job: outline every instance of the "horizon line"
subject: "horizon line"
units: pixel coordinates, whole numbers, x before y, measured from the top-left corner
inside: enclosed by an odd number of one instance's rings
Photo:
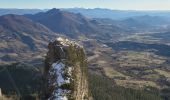
[[[59,8],[55,7],[47,8],[13,8],[8,7],[4,8],[0,8],[1,9],[18,9],[21,10],[28,9],[32,10],[30,9],[44,10],[49,10],[54,8],[59,9],[103,9],[115,11],[170,11],[170,9],[112,9],[108,8],[96,7],[92,8],[78,7],[65,7]]]

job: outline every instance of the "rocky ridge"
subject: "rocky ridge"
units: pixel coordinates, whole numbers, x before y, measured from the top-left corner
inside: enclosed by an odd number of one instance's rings
[[[59,37],[55,40],[51,41],[48,46],[49,50],[47,54],[46,60],[45,75],[47,84],[46,85],[46,91],[45,89],[46,97],[50,100],[91,100],[90,94],[88,86],[87,75],[87,65],[85,53],[83,47],[74,41],[71,41],[67,39]]]

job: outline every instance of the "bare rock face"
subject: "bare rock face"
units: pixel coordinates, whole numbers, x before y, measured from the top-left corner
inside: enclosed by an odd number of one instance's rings
[[[50,42],[49,47],[48,45],[49,50],[47,54],[46,61],[45,71],[44,73],[46,80],[45,92],[45,96],[44,99],[53,100],[92,100],[92,98],[90,96],[89,87],[88,89],[87,72],[87,63],[85,53],[83,47],[76,43],[76,42],[63,38],[60,37],[55,40]]]

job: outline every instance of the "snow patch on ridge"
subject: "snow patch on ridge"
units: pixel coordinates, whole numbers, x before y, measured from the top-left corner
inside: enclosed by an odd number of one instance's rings
[[[79,45],[77,42],[73,41],[69,41],[68,39],[60,37],[59,37],[56,39],[59,43],[60,41],[60,44],[64,46],[68,46],[73,45],[71,46],[76,46],[76,48],[80,48],[79,47],[83,48],[83,46]]]
[[[72,73],[74,69],[75,68],[65,65],[65,62],[67,59],[66,55],[67,51],[66,53],[67,48],[72,47],[73,47],[78,50],[84,47],[80,45],[77,42],[73,41],[71,41],[63,37],[59,37],[56,39],[51,41],[51,45],[54,46],[59,54],[59,57],[58,57],[56,62],[52,63],[50,63],[51,66],[49,70],[49,78],[48,82],[50,87],[51,85],[52,91],[53,91],[51,97],[47,100],[68,100],[70,95],[72,91],[71,88],[72,90],[71,84],[70,84],[73,80]]]
[[[53,100],[68,100],[67,94],[68,95],[71,91],[72,90],[62,89],[61,86],[65,84],[69,84],[71,80],[71,77],[68,78],[64,77],[64,72],[67,71],[67,72],[69,76],[71,75],[71,71],[72,71],[71,67],[66,68],[68,67],[64,66],[66,65],[60,61],[56,61],[58,62],[52,64],[52,67],[50,71],[50,75],[55,75],[56,77],[56,81],[52,84],[56,85],[56,88],[54,92],[53,93],[54,98],[56,98]],[[53,98],[49,98],[49,100],[50,100]],[[68,70],[66,70],[67,68]]]

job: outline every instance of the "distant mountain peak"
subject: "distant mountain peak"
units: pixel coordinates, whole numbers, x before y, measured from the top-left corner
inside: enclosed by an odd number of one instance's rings
[[[66,35],[70,37],[76,38],[79,35],[77,34],[82,34],[84,35],[92,33],[97,33],[95,28],[97,27],[92,23],[91,23],[89,19],[85,17],[80,14],[71,13],[71,12],[64,11],[54,8],[46,12],[43,12],[33,15],[26,16],[29,18],[44,25],[53,31],[59,33]]]
[[[46,12],[49,14],[50,13],[56,13],[60,12],[60,9],[52,8],[54,9],[52,9]]]

